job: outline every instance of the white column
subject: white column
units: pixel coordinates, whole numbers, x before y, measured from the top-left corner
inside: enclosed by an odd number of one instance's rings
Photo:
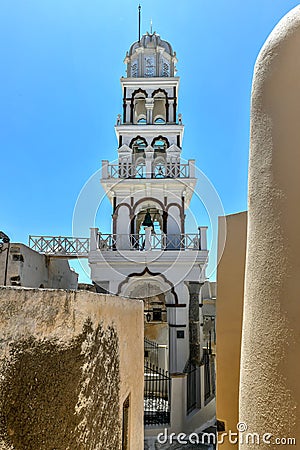
[[[176,328],[169,326],[169,372],[174,374],[177,370],[177,347]],[[168,307],[167,310],[167,316],[168,324],[175,324],[176,322],[176,308],[172,307]]]
[[[168,346],[166,345],[159,345],[158,348],[158,366],[165,370],[169,370],[168,365]]]
[[[188,315],[188,306],[184,307],[169,307],[168,310],[169,336],[169,363],[170,367],[169,369],[170,373],[179,373],[183,372],[186,362],[189,356],[189,338]],[[177,332],[183,333],[185,335],[183,337],[179,335],[179,338]],[[185,326],[179,326],[181,325],[187,325]]]
[[[126,108],[125,119],[125,123],[130,123],[131,107],[131,100],[126,100]]]
[[[145,150],[146,162],[145,160],[146,166],[146,178],[152,178],[152,169],[153,161],[154,149],[149,145]]]
[[[95,251],[98,249],[98,238],[99,228],[90,228],[90,252]]]
[[[186,401],[186,390],[187,374],[172,374],[171,377],[171,427],[171,432],[178,434],[184,431],[187,404]]]
[[[109,161],[107,160],[102,160],[102,177],[103,179],[107,179],[108,177],[108,169]]]
[[[188,159],[189,169],[189,178],[195,178],[195,161],[194,159],[190,159],[189,161]]]
[[[130,250],[131,246],[130,241],[130,235],[128,234],[123,234],[119,235],[118,232],[116,238],[117,243],[116,244],[117,250]]]
[[[145,246],[144,248],[147,252],[147,250],[151,250],[152,246],[151,245],[151,239],[152,227],[145,227]]]
[[[200,249],[203,250],[207,250],[207,231],[208,227],[206,226],[200,226],[202,227],[198,227],[198,228],[200,232]]]
[[[152,124],[153,122],[153,117],[154,99],[152,98],[148,99],[147,97],[145,107],[146,107],[147,117],[147,124]]]
[[[169,122],[175,122],[174,111],[174,101],[173,99],[169,99],[169,107],[168,105],[169,111]]]

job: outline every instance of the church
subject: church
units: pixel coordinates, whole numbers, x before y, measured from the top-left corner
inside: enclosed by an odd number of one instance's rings
[[[151,440],[151,436],[156,436],[160,428],[167,428],[172,432],[194,432],[214,423],[215,411],[214,344],[215,340],[214,324],[215,314],[215,283],[210,283],[205,276],[208,261],[207,226],[196,226],[193,233],[186,233],[186,216],[196,185],[195,160],[182,160],[184,126],[178,108],[180,79],[176,74],[177,56],[170,43],[151,30],[139,38],[130,48],[125,57],[126,76],[121,78],[123,101],[123,113],[118,115],[115,129],[118,145],[116,162],[102,161],[101,183],[112,206],[111,234],[97,228],[91,228],[89,259],[91,278],[99,292],[143,300],[144,304],[145,372],[144,404],[145,436]]]

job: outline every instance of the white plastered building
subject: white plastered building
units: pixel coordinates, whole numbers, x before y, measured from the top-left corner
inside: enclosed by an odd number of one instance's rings
[[[205,395],[203,364],[203,321],[201,297],[201,289],[207,281],[206,272],[208,257],[206,227],[196,226],[193,233],[186,233],[186,215],[196,184],[194,159],[184,163],[181,158],[184,127],[178,108],[179,77],[175,76],[177,59],[171,45],[154,32],[143,35],[140,40],[134,43],[126,55],[127,76],[121,78],[123,98],[123,115],[119,115],[115,129],[118,142],[117,160],[114,164],[106,160],[102,161],[102,176],[101,183],[112,206],[112,222],[111,233],[107,234],[97,228],[91,228],[89,260],[92,279],[100,291],[133,298],[143,298],[145,305],[145,336],[151,352],[151,344],[158,353],[156,363],[171,374],[173,387],[170,396],[183,413],[171,413],[170,430],[182,427],[194,431],[214,415],[212,401],[214,390],[210,379],[210,393]],[[188,371],[190,367],[195,367],[194,386],[188,386]],[[193,420],[188,419],[193,410]],[[176,394],[174,386],[179,386]]]

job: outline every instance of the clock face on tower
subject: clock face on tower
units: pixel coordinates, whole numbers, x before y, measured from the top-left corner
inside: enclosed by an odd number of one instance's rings
[[[145,73],[145,77],[154,77],[155,75],[155,57],[153,56],[146,56],[144,61]]]

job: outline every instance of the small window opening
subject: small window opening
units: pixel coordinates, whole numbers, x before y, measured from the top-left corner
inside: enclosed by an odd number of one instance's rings
[[[130,404],[130,400],[129,395],[124,402],[123,405],[122,425],[122,450],[129,450],[129,422]]]

